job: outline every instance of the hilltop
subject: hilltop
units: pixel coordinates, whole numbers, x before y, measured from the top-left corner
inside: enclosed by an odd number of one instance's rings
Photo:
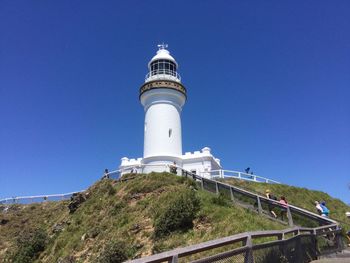
[[[282,229],[287,227],[232,203],[221,196],[217,196],[199,189],[194,181],[166,173],[152,173],[147,175],[141,174],[126,181],[116,181],[109,179],[98,181],[84,193],[75,197],[76,202],[64,201],[24,205],[13,205],[5,212],[0,213],[0,261],[11,262],[58,262],[62,263],[83,262],[108,262],[112,259],[116,262],[128,259],[145,256],[217,238],[248,231]],[[344,212],[350,208],[339,200],[332,198],[325,193],[283,185],[270,185],[232,180],[228,180],[229,183],[258,192],[263,193],[267,186],[277,194],[284,194],[290,202],[313,211],[312,200],[325,200],[331,208],[333,218],[345,220]],[[132,175],[126,175],[123,179],[127,179]]]

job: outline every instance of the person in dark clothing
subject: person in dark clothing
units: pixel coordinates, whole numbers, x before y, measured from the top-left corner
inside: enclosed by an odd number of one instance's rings
[[[109,170],[107,168],[104,170],[104,174],[102,178],[103,179],[109,179]]]
[[[264,192],[266,193],[266,197],[269,199],[271,199],[277,201],[277,197],[273,195],[269,189],[268,189]],[[275,212],[273,210],[273,205],[269,204],[268,203],[268,207],[271,214],[276,218],[277,218],[277,216]]]
[[[173,165],[170,166],[170,173],[177,174],[177,168],[175,160],[173,164]]]

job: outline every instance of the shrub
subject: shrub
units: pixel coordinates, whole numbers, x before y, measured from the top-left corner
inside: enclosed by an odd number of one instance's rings
[[[128,250],[125,243],[122,241],[113,241],[107,245],[103,251],[98,259],[98,263],[117,263],[126,261],[128,258],[128,254],[127,252]]]
[[[110,196],[115,194],[116,193],[116,189],[112,186],[110,181],[108,180],[109,181],[105,181],[101,188],[102,192],[105,193]]]
[[[126,188],[127,192],[131,195],[138,193],[149,193],[159,189],[163,187],[175,184],[178,182],[178,176],[166,173],[158,173],[152,172],[152,173],[142,176],[138,177],[131,181],[133,182],[128,184],[127,183]]]
[[[200,201],[193,190],[187,189],[183,189],[179,188],[174,192],[166,193],[164,197],[160,199],[164,205],[158,212],[155,216],[154,223],[154,237],[159,238],[167,235],[174,231],[181,230],[186,230],[193,227],[193,221],[196,215],[200,208]]]
[[[216,196],[211,198],[212,203],[216,205],[225,206],[227,207],[232,205],[232,202],[228,199],[227,198],[224,193],[218,193],[220,194]]]
[[[17,242],[17,250],[14,254],[12,258],[12,262],[17,263],[27,263],[31,262],[37,258],[41,251],[45,249],[48,238],[48,237],[45,231],[41,229],[38,229],[33,232],[28,232],[24,233],[18,237]]]
[[[97,237],[100,233],[101,231],[99,227],[96,226],[92,228],[88,231],[87,235],[89,238],[93,238]]]

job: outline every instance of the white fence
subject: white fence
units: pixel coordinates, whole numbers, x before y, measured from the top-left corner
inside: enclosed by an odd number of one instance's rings
[[[28,204],[42,202],[53,201],[57,201],[70,199],[72,195],[76,193],[83,192],[84,190],[80,191],[79,191],[61,194],[40,195],[32,196],[10,197],[12,198],[10,198],[0,199],[0,204],[4,205],[15,204]]]
[[[209,172],[210,174],[210,178],[214,179],[215,178],[233,178],[245,180],[250,181],[258,182],[269,183],[280,184],[280,182],[256,175],[237,171],[227,170],[213,170]],[[207,176],[202,176],[205,177]]]
[[[107,175],[103,175],[106,177],[117,180],[124,174],[131,173],[148,173],[152,171],[159,172],[168,172],[175,173],[179,175],[183,175],[185,173],[191,174],[191,172],[185,170],[181,167],[172,165],[167,165],[155,164],[157,165],[150,164],[146,165],[143,164],[141,165],[132,166],[119,170],[110,171]],[[54,201],[66,200],[70,199],[73,194],[86,191],[84,190],[79,191],[61,194],[40,195],[32,196],[27,196],[15,197],[0,199],[0,205],[21,204],[28,204],[41,202]],[[268,183],[274,183],[279,184],[279,182],[266,178],[255,175],[245,173],[236,171],[226,170],[212,170],[214,171],[200,173],[199,176],[210,179],[223,178],[235,178],[250,181]]]

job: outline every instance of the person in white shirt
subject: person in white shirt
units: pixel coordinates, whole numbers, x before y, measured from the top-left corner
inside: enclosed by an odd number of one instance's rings
[[[315,206],[319,215],[322,215],[323,212],[322,207],[321,207],[319,202],[317,201],[315,201]]]

